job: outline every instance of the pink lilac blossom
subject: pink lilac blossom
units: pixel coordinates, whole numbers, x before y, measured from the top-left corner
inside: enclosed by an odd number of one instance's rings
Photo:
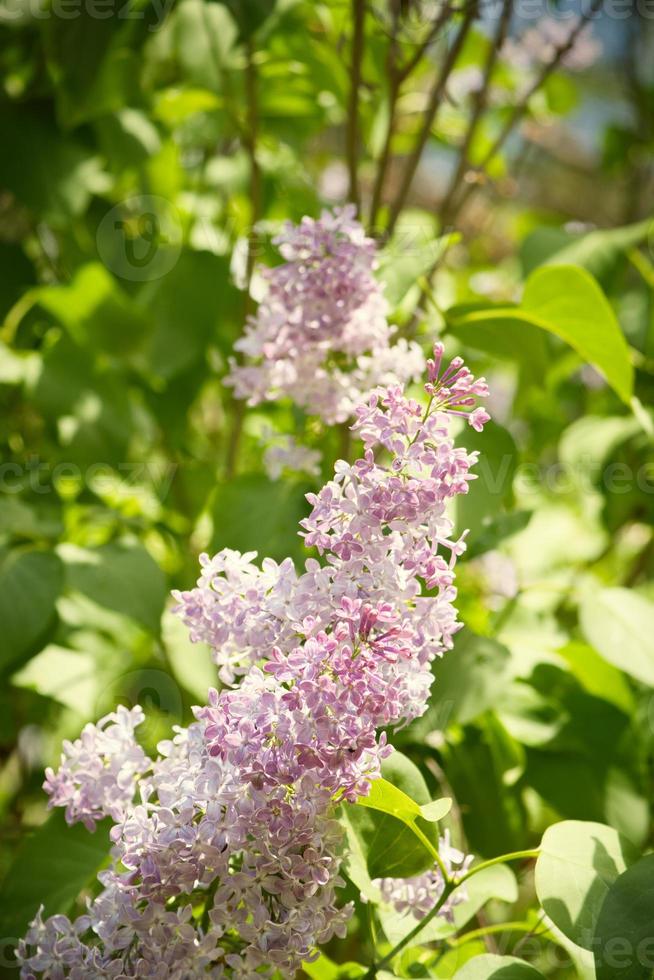
[[[433,660],[450,647],[458,625],[455,608],[454,563],[466,545],[455,537],[445,506],[452,497],[467,490],[476,456],[454,446],[448,431],[449,416],[463,414],[478,428],[486,418],[471,402],[487,390],[457,361],[440,376],[441,346],[428,368],[426,409],[396,386],[377,393],[358,412],[354,428],[364,443],[364,455],[354,463],[338,462],[333,479],[317,494],[308,494],[312,512],[302,523],[302,533],[324,560],[309,559],[301,575],[290,562],[253,564],[254,555],[227,551],[202,559],[203,571],[197,589],[177,594],[178,609],[195,639],[208,640],[227,680],[242,674],[239,686],[209,693],[207,705],[194,709],[195,721],[159,745],[157,759],[149,760],[135,748],[133,732],[143,715],[121,709],[66,746],[61,769],[45,778],[52,805],[66,806],[68,822],[81,820],[91,826],[105,813],[113,818],[111,866],[98,874],[101,890],[78,920],[37,915],[18,951],[22,978],[136,977],[177,980],[199,977],[255,978],[293,975],[332,935],[344,935],[350,907],[338,908],[343,839],[334,806],[366,794],[391,749],[382,730],[419,716],[427,707]],[[411,885],[419,903],[435,879]]]
[[[306,217],[297,225],[288,222],[275,241],[285,262],[275,268],[263,270],[269,290],[235,348],[249,360],[241,366],[232,360],[227,384],[233,386],[236,395],[253,405],[285,396],[329,424],[346,422],[362,397],[375,386],[418,379],[424,370],[424,359],[419,344],[402,340],[391,346],[394,329],[387,323],[387,307],[382,288],[373,273],[377,263],[376,245],[355,219],[355,210],[351,205],[323,212],[318,220]]]
[[[393,906],[399,914],[408,913],[420,921],[433,909],[443,892],[445,884],[442,872],[437,866],[412,878],[385,878],[373,880],[373,884],[379,887],[383,901]],[[453,847],[450,842],[449,831],[439,841],[438,852],[451,880],[455,880],[466,872],[472,862],[472,857]],[[465,889],[462,885],[450,896],[440,909],[438,914],[449,922],[453,922],[453,909],[468,898]]]
[[[578,17],[559,19],[555,17],[544,17],[539,20],[537,25],[528,29],[518,38],[508,38],[505,42],[502,53],[508,62],[516,68],[526,72],[549,62],[554,58],[558,49],[564,47],[580,23]],[[602,52],[602,43],[593,34],[592,25],[590,24],[579,33],[573,46],[563,57],[562,64],[572,71],[580,71],[588,68],[598,60]]]

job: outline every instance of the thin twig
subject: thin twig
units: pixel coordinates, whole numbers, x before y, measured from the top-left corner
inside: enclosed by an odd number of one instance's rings
[[[400,91],[400,82],[396,71],[389,67],[389,115],[383,148],[378,162],[375,180],[373,187],[369,218],[369,227],[371,234],[375,234],[377,220],[382,198],[385,179],[391,157],[391,153],[397,116],[397,102]]]
[[[540,851],[537,847],[536,849],[526,849],[498,856],[475,865],[462,875],[457,878],[457,884],[460,885],[464,883],[472,877],[492,866],[518,860],[534,859],[538,857]]]
[[[530,101],[535,93],[542,87],[553,72],[558,68],[562,61],[574,46],[580,34],[586,26],[588,21],[602,6],[604,0],[593,0],[592,4],[582,15],[565,42],[558,46],[550,60],[543,66],[540,72],[521,99],[515,106],[495,140],[488,149],[477,167],[478,172],[483,173],[501,149],[519,121],[523,118],[528,109]],[[462,195],[453,210],[454,216],[460,212],[475,188],[474,183],[470,183],[465,186]]]
[[[477,14],[479,4],[475,1],[467,9],[458,32],[444,59],[441,69],[435,80],[418,138],[408,159],[399,191],[391,206],[388,225],[386,230],[388,235],[392,234],[397,220],[403,209],[416,171],[436,117],[447,82],[457,60],[466,37]]]
[[[361,83],[364,38],[365,0],[352,0],[351,5],[353,28],[350,69],[351,78],[348,108],[346,140],[346,151],[349,179],[349,198],[359,211],[360,207],[360,196],[358,176],[359,130],[359,99]]]
[[[447,940],[449,946],[453,948],[457,948],[470,942],[490,935],[494,935],[506,932],[520,932],[528,935],[535,935],[534,930],[536,928],[531,922],[517,921],[509,921],[495,924],[490,924],[480,928],[471,930],[456,938]]]
[[[384,956],[382,960],[375,964],[371,968],[365,976],[363,980],[370,980],[376,975],[377,971],[383,969],[392,962],[396,955],[416,937],[438,914],[440,910],[457,886],[457,882],[447,881],[441,894],[433,908],[427,913],[408,934],[393,947],[389,953]]]
[[[262,187],[261,170],[257,156],[257,141],[259,126],[258,95],[258,82],[252,41],[248,40],[247,61],[245,77],[247,112],[247,124],[246,145],[250,167],[250,200],[251,216],[246,267],[246,315],[251,311],[250,285],[256,257],[256,226],[261,216],[262,206]]]
[[[508,33],[513,9],[513,0],[504,0],[494,37],[489,40],[489,46],[482,74],[482,82],[474,97],[472,109],[464,137],[459,150],[458,164],[452,176],[439,208],[440,228],[446,223],[449,209],[469,165],[470,150],[473,144],[483,114],[487,106],[492,78],[499,54]]]
[[[250,289],[256,258],[256,228],[262,212],[262,181],[261,170],[257,156],[257,142],[259,126],[258,97],[258,82],[256,66],[254,58],[255,52],[251,38],[247,44],[247,58],[245,74],[245,90],[247,110],[247,126],[242,138],[249,159],[250,173],[249,195],[250,199],[250,228],[248,238],[244,292],[244,322],[251,313],[253,304]],[[234,477],[245,415],[245,406],[242,400],[232,398],[232,424],[227,446],[225,464],[225,474],[228,479]]]
[[[475,169],[480,173],[484,172],[490,163],[501,149],[514,128],[527,111],[531,99],[537,90],[544,84],[566,55],[574,46],[579,35],[589,20],[602,6],[604,0],[593,0],[592,4],[582,16],[565,42],[556,49],[550,61],[546,64],[520,101],[515,107],[493,143]],[[453,223],[476,188],[476,184],[471,182],[464,185],[462,194],[457,201],[453,203],[449,210],[449,220]],[[425,278],[429,283],[433,282],[434,277],[440,266],[442,256],[439,254]],[[417,319],[425,298],[424,289],[418,298],[412,319],[412,323]]]
[[[426,53],[429,48],[436,39],[450,17],[454,13],[453,4],[451,1],[446,3],[434,22],[426,37],[416,49],[413,55],[399,70],[399,75],[402,83],[413,72]]]
[[[383,193],[385,179],[392,154],[392,147],[397,119],[397,106],[402,86],[418,65],[453,13],[452,0],[448,0],[432,25],[426,37],[409,60],[400,66],[398,59],[399,46],[400,4],[394,6],[390,43],[387,56],[387,72],[389,80],[389,116],[387,124],[384,143],[378,163],[375,181],[373,188],[369,222],[370,231],[374,235]]]

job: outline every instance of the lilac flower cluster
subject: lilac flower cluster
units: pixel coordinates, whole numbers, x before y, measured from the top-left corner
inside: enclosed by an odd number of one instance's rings
[[[250,405],[287,396],[311,414],[317,415],[328,424],[344,422],[351,416],[357,403],[374,387],[418,379],[424,371],[424,357],[418,344],[401,339],[391,346],[393,329],[386,320],[387,308],[381,285],[372,274],[377,262],[376,246],[356,220],[353,206],[323,212],[319,220],[306,217],[297,225],[288,222],[275,241],[285,262],[275,268],[263,270],[269,290],[235,348],[250,360],[245,364],[232,363],[227,383],[233,386],[237,397],[248,399]]]
[[[418,920],[424,918],[434,907],[440,898],[445,887],[445,882],[440,868],[435,867],[416,876],[409,878],[390,878],[374,879],[373,884],[379,887],[383,901],[393,906],[399,914],[408,913]],[[448,831],[439,840],[438,853],[450,878],[455,880],[467,871],[473,857],[465,854],[451,845]],[[449,922],[453,922],[453,911],[455,906],[466,900],[465,886],[461,886],[452,894],[442,906],[438,914]]]
[[[262,978],[278,972],[289,977],[331,936],[344,934],[350,909],[337,906],[343,838],[335,813],[337,803],[365,795],[391,749],[381,728],[406,722],[424,712],[432,679],[431,662],[451,646],[457,624],[453,566],[465,543],[455,539],[446,508],[450,498],[467,491],[475,455],[454,446],[448,431],[449,414],[464,414],[478,428],[486,418],[471,403],[487,389],[458,362],[439,378],[441,347],[429,366],[426,409],[396,386],[376,394],[358,410],[354,427],[364,442],[364,456],[351,465],[340,460],[333,479],[309,499],[313,509],[301,527],[307,544],[316,548],[324,560],[309,559],[299,575],[290,560],[253,565],[254,555],[224,551],[212,558],[202,557],[203,572],[196,589],[176,594],[177,609],[195,638],[209,641],[225,682],[241,678],[238,686],[210,692],[207,705],[194,709],[195,721],[158,747],[157,759],[149,759],[136,743],[135,729],[142,719],[141,709],[120,709],[65,747],[58,773],[47,772],[46,786],[53,805],[65,806],[69,822],[81,820],[91,827],[102,815],[112,817],[112,865],[98,874],[102,889],[78,920],[37,915],[19,949],[22,978],[136,977],[177,980],[199,977]]]
[[[122,818],[133,799],[137,780],[150,768],[151,761],[135,739],[135,730],[145,719],[142,709],[138,706],[131,711],[120,705],[116,711],[101,719],[96,725],[88,724],[75,742],[64,741],[60,767],[56,774],[51,768],[46,769],[45,789],[50,796],[51,806],[66,806],[66,818],[69,823],[80,821],[92,832],[97,821],[108,815],[117,822]]]

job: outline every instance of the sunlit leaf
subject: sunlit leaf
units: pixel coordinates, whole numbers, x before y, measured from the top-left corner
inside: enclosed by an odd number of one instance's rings
[[[525,961],[512,956],[501,956],[493,954],[485,954],[471,959],[454,975],[456,980],[536,980],[545,977],[540,971]]]
[[[629,403],[633,393],[633,372],[627,344],[611,307],[597,283],[589,273],[577,266],[557,266],[540,267],[527,280],[521,304],[515,307],[495,307],[465,311],[456,308],[448,312],[448,318],[459,334],[463,328],[489,331],[494,330],[501,334],[509,323],[521,324],[523,330],[535,327],[556,335],[568,343],[586,360],[601,371],[622,400]],[[470,343],[475,344],[474,330],[470,335]]]
[[[134,542],[126,541],[108,544],[96,549],[82,549],[68,544],[61,547],[60,552],[66,567],[66,579],[69,587],[82,593],[101,605],[126,615],[153,631],[158,632],[166,595],[166,583],[162,571],[143,546]]]
[[[607,661],[650,687],[654,687],[654,603],[626,588],[599,589],[592,593],[583,601],[580,611],[580,622],[586,639]]]
[[[535,882],[538,897],[546,913],[568,938],[583,948],[591,950],[595,927],[601,907],[610,886],[625,869],[637,859],[637,852],[633,845],[610,827],[595,822],[568,821],[552,825],[545,833],[540,846],[540,853],[536,863]]]
[[[63,571],[61,561],[54,553],[34,549],[16,549],[9,551],[0,552],[0,624],[0,669],[17,664],[38,649],[39,644],[56,615],[56,602],[63,585]]]

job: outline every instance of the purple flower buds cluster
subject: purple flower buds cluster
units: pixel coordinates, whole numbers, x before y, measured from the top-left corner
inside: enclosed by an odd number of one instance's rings
[[[424,357],[418,344],[401,339],[391,346],[393,327],[386,322],[387,308],[381,285],[373,274],[377,261],[376,245],[355,219],[355,208],[348,206],[330,212],[325,210],[317,221],[306,216],[297,226],[289,222],[275,241],[285,262],[264,272],[269,289],[236,348],[249,360],[242,366],[233,362],[227,383],[233,386],[236,396],[254,404],[287,396],[311,414],[317,415],[328,424],[344,422],[351,416],[357,403],[375,386],[416,380],[424,373]]]
[[[60,771],[48,772],[45,785],[53,805],[65,806],[69,822],[81,820],[90,827],[103,815],[113,818],[111,866],[97,875],[102,888],[79,919],[37,916],[19,949],[22,978],[137,977],[176,980],[210,976],[260,979],[277,972],[289,977],[333,935],[344,935],[350,908],[338,908],[343,837],[336,815],[337,804],[365,795],[391,749],[380,729],[405,723],[425,711],[432,679],[431,662],[449,648],[458,625],[455,607],[454,563],[464,547],[445,511],[451,498],[467,491],[476,455],[455,447],[449,433],[449,413],[465,412],[478,428],[486,417],[472,412],[471,398],[487,390],[458,364],[438,381],[438,367],[430,365],[426,408],[395,386],[379,392],[358,409],[354,428],[364,443],[364,455],[351,465],[339,460],[332,480],[308,498],[312,508],[300,532],[323,559],[308,559],[302,574],[290,562],[253,564],[254,555],[227,551],[201,559],[203,571],[196,589],[176,594],[177,608],[193,638],[208,641],[225,682],[238,685],[210,691],[207,705],[194,709],[195,721],[158,746],[158,757],[150,760],[136,743],[135,729],[142,719],[141,709],[121,709],[64,746]],[[391,898],[395,887],[426,905],[430,880],[381,885]]]

